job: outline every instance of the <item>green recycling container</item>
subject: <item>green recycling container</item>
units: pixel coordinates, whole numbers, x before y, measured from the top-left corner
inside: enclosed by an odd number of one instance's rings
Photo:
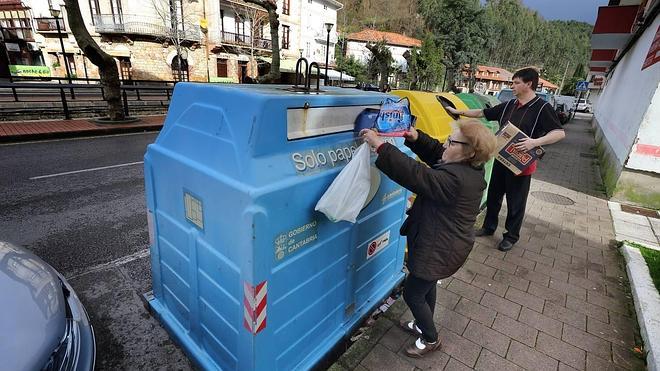
[[[460,93],[455,95],[464,102],[469,109],[482,109],[494,106],[495,105],[500,103],[496,98],[492,97],[494,100],[489,99],[490,97],[485,95],[465,93]],[[484,118],[478,119],[495,134],[499,129],[499,123],[496,121],[489,121]],[[485,164],[485,178],[489,186],[490,183],[490,178],[494,159],[492,159]],[[482,198],[482,206],[485,206],[487,195],[487,191],[485,191]]]

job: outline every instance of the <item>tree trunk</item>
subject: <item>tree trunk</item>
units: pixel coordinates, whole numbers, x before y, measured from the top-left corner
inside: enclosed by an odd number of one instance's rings
[[[279,28],[279,16],[277,13],[277,3],[273,0],[245,0],[245,2],[257,5],[267,10],[269,19],[272,48],[272,58],[271,67],[269,73],[260,79],[260,83],[276,83],[280,81],[281,74],[280,73],[280,57],[279,34],[278,32]]]
[[[108,106],[108,115],[111,120],[122,120],[125,118],[121,98],[119,74],[115,60],[111,56],[104,52],[92,38],[87,30],[83,20],[77,0],[65,0],[65,4],[67,12],[69,25],[78,45],[88,59],[99,68],[99,73],[102,87],[104,88],[105,96]]]
[[[380,67],[380,74],[381,78],[379,83],[379,87],[380,91],[384,91],[385,89],[385,85],[389,83],[389,65],[385,64],[386,63],[381,62]]]

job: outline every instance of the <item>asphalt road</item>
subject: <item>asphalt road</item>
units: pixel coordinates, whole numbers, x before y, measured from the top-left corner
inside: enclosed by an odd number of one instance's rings
[[[157,133],[138,134],[4,145],[0,146],[0,238],[28,248],[52,265],[70,281],[89,312],[97,337],[97,370],[140,369],[191,369],[191,364],[154,317],[146,309],[140,295],[150,290],[151,284],[143,173],[143,156],[147,145],[155,140]]]

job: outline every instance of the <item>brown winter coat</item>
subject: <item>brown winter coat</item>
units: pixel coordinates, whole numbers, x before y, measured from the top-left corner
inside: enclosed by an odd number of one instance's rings
[[[407,236],[408,248],[408,268],[412,275],[431,281],[448,277],[455,273],[465,262],[473,246],[474,240],[474,226],[483,192],[486,187],[483,167],[473,167],[468,162],[454,163],[439,163],[444,149],[441,143],[419,130],[419,139],[413,143],[405,143],[420,159],[431,167],[426,166],[402,153],[393,145],[386,143],[379,148],[376,165],[380,170],[397,183],[417,194],[416,200],[408,213],[408,217],[400,229],[401,235]]]

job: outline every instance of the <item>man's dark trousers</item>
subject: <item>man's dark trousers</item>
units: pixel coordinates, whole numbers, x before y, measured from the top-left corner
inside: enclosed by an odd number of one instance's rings
[[[489,232],[494,232],[498,224],[498,217],[502,204],[504,195],[506,195],[507,205],[507,212],[505,226],[506,231],[503,235],[504,239],[512,243],[516,243],[520,236],[520,231],[525,213],[526,203],[531,181],[531,175],[525,176],[516,176],[496,159],[493,165],[492,173],[489,184],[487,199],[487,211],[483,226],[483,229]]]

